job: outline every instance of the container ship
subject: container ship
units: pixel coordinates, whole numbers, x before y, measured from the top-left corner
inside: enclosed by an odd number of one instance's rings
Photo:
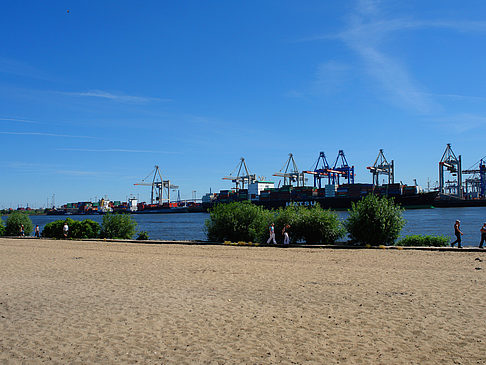
[[[270,187],[274,183],[266,181],[257,181],[250,184],[249,189],[229,190],[223,190],[215,194],[209,194],[203,197],[203,208],[207,210],[216,204],[240,201],[250,201],[255,204],[270,209],[275,209],[291,205],[297,205],[312,206],[318,204],[325,209],[343,210],[351,208],[353,202],[357,202],[365,196],[371,194],[393,198],[396,203],[407,209],[420,208],[432,208],[439,192],[424,192],[417,186],[410,186],[399,184],[389,184],[381,186],[375,186],[371,184],[354,184],[328,185],[323,188],[307,187],[294,187],[289,185],[278,188]],[[262,185],[269,186],[262,189],[257,193],[258,189]]]

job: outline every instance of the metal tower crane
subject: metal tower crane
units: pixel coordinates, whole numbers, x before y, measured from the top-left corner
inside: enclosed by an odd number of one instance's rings
[[[236,167],[230,175],[222,178],[222,179],[227,180],[231,180],[235,185],[236,192],[240,189],[245,189],[245,184],[249,185],[251,183],[255,182],[257,179],[255,174],[251,174],[247,166],[243,157],[241,157],[239,162]],[[236,175],[233,174],[237,171]],[[240,186],[241,183],[241,188]]]
[[[483,158],[479,162],[478,169],[473,169],[463,170],[462,173],[466,175],[467,174],[473,175],[472,177],[465,180],[465,191],[468,193],[476,193],[478,196],[483,198],[486,197],[486,165]]]
[[[291,185],[295,183],[299,186],[304,186],[305,181],[305,177],[303,172],[299,172],[298,168],[294,159],[292,153],[289,153],[289,157],[282,168],[272,176],[283,177],[284,181],[284,185]]]
[[[325,155],[324,152],[321,151],[318,158],[316,163],[312,171],[303,171],[304,174],[309,174],[313,175],[314,179],[314,187],[321,188],[321,179],[325,178],[329,179],[328,180],[329,185],[331,182],[329,172],[333,170],[331,170]]]
[[[462,198],[463,194],[462,187],[462,180],[461,155],[457,158],[452,150],[450,142],[448,143],[445,151],[439,163],[439,193],[453,195]],[[453,180],[445,181],[444,179],[444,168],[453,176]]]
[[[332,169],[333,171],[331,175],[332,183],[335,184],[335,183],[340,184],[340,177],[346,179],[348,184],[354,184],[354,179],[355,175],[354,170],[354,166],[349,166],[348,164],[343,150],[339,150],[335,163]],[[338,166],[339,161],[340,165]]]
[[[377,157],[372,167],[367,167],[373,175],[373,185],[379,186],[379,176],[380,174],[388,176],[388,184],[394,184],[394,163],[393,159],[389,164],[383,152],[383,149],[380,149]]]
[[[155,165],[154,169],[140,182],[133,185],[146,186],[151,186],[151,204],[157,204],[161,205],[165,201],[170,202],[170,189],[178,189],[179,187],[170,183],[170,180],[163,180],[160,170],[158,165]],[[145,181],[150,177],[153,177],[151,182]],[[164,199],[164,190],[167,197]]]

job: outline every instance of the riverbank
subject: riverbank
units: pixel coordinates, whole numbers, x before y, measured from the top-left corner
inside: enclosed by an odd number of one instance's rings
[[[352,363],[484,363],[485,328],[486,276],[485,255],[464,250],[460,253],[398,250],[320,250],[303,248],[279,249],[272,247],[229,247],[222,245],[143,245],[130,243],[15,239],[0,239],[0,329],[4,337],[0,344],[0,360],[23,362],[141,363],[275,363],[279,362]]]

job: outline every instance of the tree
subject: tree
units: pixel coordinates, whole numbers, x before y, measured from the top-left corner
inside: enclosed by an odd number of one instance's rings
[[[31,220],[29,216],[22,212],[18,211],[14,211],[8,215],[6,222],[5,233],[6,236],[19,236],[21,224],[24,228],[25,235],[29,236],[33,229],[33,225]]]
[[[137,223],[130,215],[126,214],[114,214],[108,213],[103,216],[101,232],[101,238],[108,238],[131,239],[134,235],[136,231]]]
[[[58,220],[48,223],[44,228],[42,232],[42,237],[57,238],[64,238],[63,229],[64,223],[67,223],[69,228],[68,238],[95,238],[99,237],[99,233],[101,228],[98,223],[88,219],[81,221],[76,221],[70,218],[66,218],[65,220]]]
[[[206,233],[208,240],[221,242],[226,241],[264,242],[268,236],[268,226],[274,218],[274,213],[264,209],[249,202],[236,202],[225,204],[218,204],[210,210],[210,217],[205,223]]]
[[[403,216],[403,209],[394,203],[393,199],[381,198],[373,194],[369,194],[364,198],[356,203],[352,203],[352,207],[349,211],[349,216],[345,222],[345,226],[351,238],[360,243],[374,245],[393,244],[398,238],[405,223]]]

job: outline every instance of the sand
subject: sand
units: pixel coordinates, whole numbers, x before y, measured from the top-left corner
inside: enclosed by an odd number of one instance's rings
[[[302,364],[486,364],[486,253],[379,250],[341,250],[288,248],[164,245],[19,239],[0,239],[0,364],[21,363],[109,363],[177,364],[187,363]]]

